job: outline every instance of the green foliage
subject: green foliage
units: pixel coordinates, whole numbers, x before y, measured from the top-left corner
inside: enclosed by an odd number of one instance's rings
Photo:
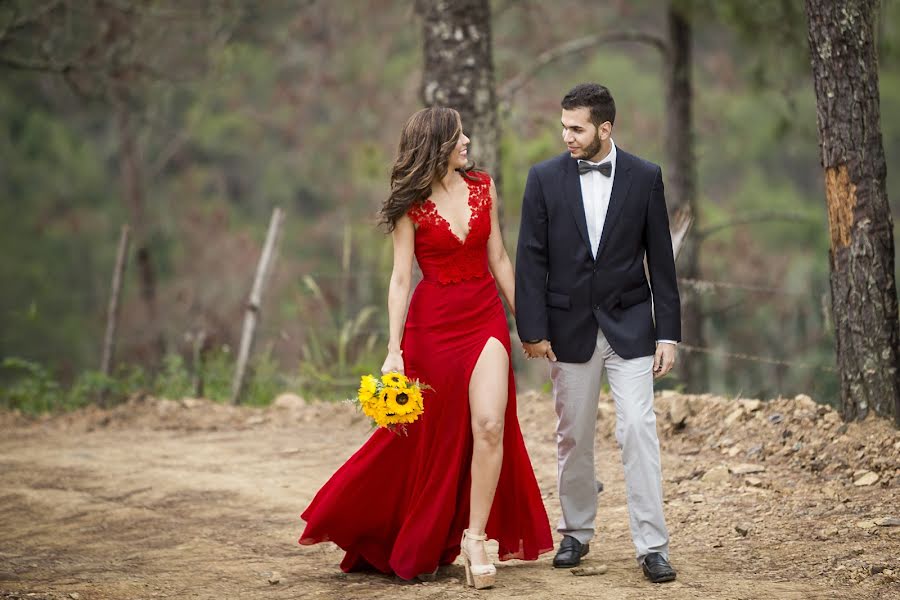
[[[212,399],[222,402],[230,401],[232,383],[234,374],[234,361],[228,346],[223,346],[206,353],[202,358],[202,364],[201,368],[203,384],[203,396]]]
[[[347,310],[345,303],[335,306],[326,299],[321,287],[311,276],[305,276],[303,281],[308,290],[319,303],[325,318],[307,331],[306,341],[302,348],[303,359],[299,366],[298,385],[306,396],[329,398],[348,398],[358,384],[358,375],[368,373],[375,373],[384,354],[375,350],[380,334],[371,328],[372,319],[376,312],[375,306],[364,306],[355,313],[342,318],[338,314]]]
[[[177,399],[193,395],[195,378],[198,374],[204,381],[204,397],[221,402],[230,401],[231,385],[235,365],[227,346],[210,353],[197,373],[179,354],[169,354],[164,358],[162,370],[152,379],[140,367],[126,366],[121,368],[111,377],[97,371],[82,371],[68,388],[60,384],[48,369],[37,363],[14,357],[4,359],[0,366],[0,374],[7,383],[0,391],[0,408],[17,409],[30,414],[71,410],[94,404],[110,406],[126,400],[135,393],[150,393],[155,396]],[[246,405],[262,406],[270,404],[278,394],[289,388],[291,384],[280,372],[280,366],[267,349],[256,356],[250,363],[241,400]]]
[[[107,275],[100,276],[97,265],[113,258],[114,242],[107,246],[96,242],[115,237],[118,204],[107,202],[108,177],[103,167],[104,153],[95,139],[83,135],[44,101],[36,100],[36,90],[20,75],[12,75],[0,85],[0,153],[4,157],[0,177],[0,277],[4,289],[0,299],[0,356],[25,356],[39,363],[56,366],[70,360],[78,370],[89,366],[82,357],[97,357],[98,321],[95,311],[108,286]]]
[[[66,405],[58,408],[73,409],[92,404],[114,405],[128,399],[131,395],[142,392],[148,389],[148,378],[143,369],[137,366],[121,366],[112,376],[108,376],[98,371],[84,371],[79,374],[67,392],[68,401]]]
[[[16,357],[8,357],[0,365],[0,372],[7,383],[0,391],[0,406],[10,409],[17,409],[27,413],[39,413],[51,411],[70,410],[93,404],[102,404],[111,405],[127,399],[131,394],[145,390],[147,379],[143,370],[138,367],[126,367],[119,370],[112,376],[108,376],[98,371],[87,370],[80,373],[67,389],[57,381],[49,370],[42,365]]]
[[[271,404],[279,393],[286,391],[289,387],[287,380],[280,372],[280,365],[273,357],[269,348],[255,357],[251,364],[249,379],[242,396],[242,404],[256,406],[263,406]]]
[[[177,399],[194,395],[194,380],[199,376],[203,383],[203,396],[219,402],[230,402],[235,362],[228,348],[223,347],[209,353],[198,367],[190,367],[179,354],[168,354],[163,362],[163,369],[155,379],[152,390],[155,396]],[[241,404],[261,406],[270,404],[279,393],[287,389],[286,381],[280,373],[280,367],[273,358],[270,350],[266,349],[253,357],[249,364],[241,396]]]
[[[183,358],[177,354],[170,354],[164,357],[162,369],[154,381],[153,390],[154,395],[167,398],[177,399],[193,395],[193,387],[192,378]]]
[[[13,380],[0,390],[0,403],[4,408],[21,410],[28,412],[38,412],[50,410],[62,403],[63,395],[59,385],[48,370],[42,366],[33,362],[17,358],[6,358],[0,364],[0,368],[4,371],[5,379]]]
[[[775,86],[782,86],[790,80],[799,81],[805,76],[809,67],[808,59],[806,19],[802,2],[795,0],[756,0],[752,3],[741,0],[676,0],[676,4],[691,18],[696,35],[701,39],[724,24],[739,42],[738,50],[750,82],[761,90]]]
[[[97,371],[82,371],[76,378],[68,392],[69,402],[66,408],[74,408],[104,401],[107,396],[115,389],[120,387],[120,382],[114,378]]]

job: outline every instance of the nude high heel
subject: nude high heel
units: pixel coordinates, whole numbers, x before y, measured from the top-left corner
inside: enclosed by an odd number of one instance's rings
[[[483,543],[488,539],[485,534],[479,535],[471,533],[469,530],[464,530],[461,545],[461,553],[463,558],[467,584],[473,586],[477,589],[482,589],[490,587],[494,585],[496,577],[496,567],[492,564],[482,565],[472,564],[466,545],[467,540],[479,541]]]

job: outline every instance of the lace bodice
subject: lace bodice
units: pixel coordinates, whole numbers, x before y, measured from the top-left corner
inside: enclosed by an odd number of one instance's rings
[[[469,279],[481,278],[488,275],[487,244],[491,229],[490,213],[491,209],[490,178],[486,173],[472,172],[475,181],[466,180],[469,190],[468,202],[471,212],[468,235],[462,241],[452,231],[448,222],[441,216],[433,202],[429,199],[410,208],[408,214],[417,227],[415,238],[415,254],[425,280],[439,283],[444,285]]]

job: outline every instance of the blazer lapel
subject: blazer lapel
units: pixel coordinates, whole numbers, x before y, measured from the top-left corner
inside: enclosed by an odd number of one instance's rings
[[[588,233],[581,189],[580,178],[577,169],[577,161],[569,157],[564,163],[563,175],[565,200],[573,214],[578,231],[590,252],[591,249],[590,239]]]
[[[610,234],[626,201],[631,184],[631,161],[629,155],[617,147],[615,173],[607,213],[596,256],[598,260],[609,239]]]

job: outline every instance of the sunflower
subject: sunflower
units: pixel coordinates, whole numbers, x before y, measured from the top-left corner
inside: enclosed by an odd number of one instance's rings
[[[384,400],[386,412],[390,415],[401,417],[415,411],[417,407],[410,397],[410,390],[407,388],[385,388],[381,395]]]
[[[385,412],[384,409],[384,405],[380,400],[379,396],[374,396],[365,403],[361,404],[361,407],[364,413],[372,419],[377,421],[379,417],[383,417]]]
[[[396,422],[399,424],[403,424],[412,423],[419,419],[421,412],[410,412],[409,414],[403,415],[398,415],[396,418]]]
[[[370,416],[378,427],[387,427],[392,424],[391,418],[388,416],[382,407],[381,409],[376,409]]]
[[[361,378],[360,386],[358,392],[358,397],[361,403],[365,404],[372,400],[376,396],[378,389],[378,380],[374,377],[370,375],[366,375]]]
[[[401,373],[393,372],[383,375],[380,379],[371,375],[362,376],[355,401],[360,410],[370,418],[376,427],[383,427],[395,432],[406,434],[406,424],[415,422],[424,411],[422,391],[431,387],[416,380],[411,380]]]
[[[414,407],[411,412],[421,413],[424,409],[422,391],[420,387],[414,385],[406,388],[405,392],[409,395],[410,404]]]
[[[409,381],[406,376],[398,372],[390,372],[382,376],[381,381],[385,386],[397,388],[406,387]]]

